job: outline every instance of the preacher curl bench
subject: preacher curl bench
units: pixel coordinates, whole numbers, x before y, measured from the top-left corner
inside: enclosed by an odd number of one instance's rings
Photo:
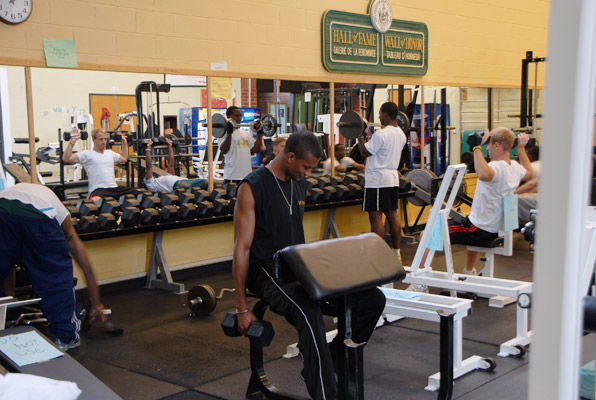
[[[333,310],[333,315],[341,315],[338,319],[338,334],[342,336],[344,345],[338,361],[339,399],[363,399],[363,343],[353,343],[352,338],[351,320],[352,308],[351,295],[356,292],[403,279],[406,273],[389,247],[378,235],[371,233],[366,234],[287,247],[277,253],[272,275],[279,285],[299,281],[311,299],[320,302],[324,313],[328,312],[325,306],[325,300],[341,298],[342,310]],[[297,399],[301,398],[279,391],[268,378],[264,370],[262,348],[256,341],[251,340],[250,354],[251,364],[251,376],[246,395],[250,399],[260,392],[270,399]],[[252,311],[261,320],[268,305],[261,299]]]

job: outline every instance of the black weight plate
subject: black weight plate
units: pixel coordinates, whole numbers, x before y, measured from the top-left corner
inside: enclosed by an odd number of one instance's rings
[[[216,295],[214,291],[210,286],[206,285],[199,285],[190,289],[190,290],[187,296],[187,305],[194,315],[207,315],[211,313],[215,308],[217,303]]]
[[[408,117],[405,112],[399,111],[396,118],[398,126],[403,132],[407,134],[409,131],[410,126],[410,122]]]
[[[430,193],[431,189],[432,179],[436,179],[436,175],[432,171],[423,169],[416,169],[414,170],[410,170],[403,174],[405,178],[406,177],[415,185],[421,189],[425,191]],[[422,206],[426,204],[423,201],[416,197],[412,196],[407,198],[408,202],[416,206]]]
[[[340,132],[345,138],[350,139],[354,139],[361,135],[364,130],[366,126],[361,116],[357,113],[353,111],[346,111],[340,118],[338,126]]]

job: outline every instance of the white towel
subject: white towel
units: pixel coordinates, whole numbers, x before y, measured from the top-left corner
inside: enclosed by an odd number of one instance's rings
[[[52,379],[28,374],[16,373],[8,373],[4,376],[0,375],[0,400],[37,400],[41,399],[50,400],[76,400],[82,392],[74,382],[60,381]]]

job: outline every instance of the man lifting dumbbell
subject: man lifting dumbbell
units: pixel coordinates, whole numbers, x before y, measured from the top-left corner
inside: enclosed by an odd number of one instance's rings
[[[399,126],[397,120],[399,111],[397,105],[392,102],[385,102],[379,110],[379,121],[384,128],[375,132],[369,141],[365,143],[365,139],[361,134],[358,138],[358,147],[362,156],[367,158],[365,172],[365,191],[363,205],[363,210],[368,212],[372,232],[377,233],[382,239],[385,235],[385,229],[382,218],[384,213],[389,224],[393,249],[401,262],[401,225],[399,216],[397,212],[398,204],[399,178],[398,171],[402,150],[406,143],[406,136]]]
[[[260,151],[263,146],[263,132],[259,129],[261,126],[261,121],[256,121],[248,132],[239,128],[242,121],[242,111],[237,106],[230,106],[226,112],[226,116],[233,121],[231,124],[226,124],[226,134],[223,140],[219,139],[219,143],[221,151],[224,155],[224,180],[234,182],[240,182],[252,171],[251,162],[251,155]],[[257,139],[253,138],[253,131],[257,131]]]
[[[88,315],[89,324],[97,319],[104,323],[107,319],[100,297],[95,277],[85,247],[74,230],[68,211],[53,192],[45,186],[26,183],[21,183],[0,192],[0,270],[0,280],[4,280],[18,262],[23,262],[36,295],[41,297],[41,307],[45,317],[50,323],[49,328],[56,338],[56,342],[64,351],[80,345],[80,324],[79,313],[73,287],[73,266],[69,251],[84,272],[92,307]]]
[[[302,131],[290,134],[283,152],[270,163],[248,175],[239,186],[234,218],[235,242],[233,264],[233,272],[239,333],[246,335],[251,324],[258,319],[248,308],[246,297],[247,288],[269,304],[272,311],[284,316],[297,328],[299,336],[298,346],[304,358],[303,374],[310,396],[314,399],[335,399],[337,395],[337,386],[333,372],[332,352],[343,345],[340,336],[328,347],[320,305],[310,299],[301,285],[296,282],[279,286],[270,275],[271,267],[275,253],[287,246],[305,243],[303,220],[307,184],[304,178],[310,175],[312,168],[317,165],[321,154],[320,145],[314,133]],[[386,302],[382,292],[375,288],[353,294],[354,305],[352,317],[353,340],[358,343],[368,342]]]
[[[526,152],[525,147],[531,137],[521,131],[518,137],[516,146],[519,156],[520,163],[510,159],[510,152],[516,140],[514,132],[510,128],[499,127],[489,132],[487,128],[483,135],[476,133],[469,135],[466,141],[474,153],[474,164],[477,175],[476,187],[470,215],[460,224],[450,220],[449,227],[450,243],[485,247],[498,237],[498,232],[503,226],[503,199],[514,192],[521,180],[529,180],[532,176],[532,167]],[[468,275],[478,275],[474,266],[480,253],[468,250],[466,268],[461,272]],[[426,291],[426,287],[417,285],[411,285],[407,290],[416,291]],[[486,144],[491,162],[487,162],[481,147]],[[427,250],[420,265],[425,264]]]
[[[64,151],[62,158],[64,162],[72,164],[80,163],[85,169],[87,173],[89,182],[88,194],[91,199],[97,203],[101,197],[108,196],[117,198],[122,195],[129,194],[137,194],[137,189],[121,186],[116,183],[114,167],[114,163],[125,163],[128,159],[128,149],[126,137],[122,134],[121,151],[119,153],[106,149],[108,138],[106,131],[100,128],[96,128],[92,132],[93,149],[83,151],[76,153],[72,153],[75,142],[80,138],[80,134],[76,129],[71,132],[71,138]]]
[[[145,147],[146,172],[144,182],[147,189],[153,192],[168,191],[166,192],[172,193],[177,189],[188,189],[194,187],[201,187],[205,184],[205,179],[188,179],[175,175],[175,160],[172,141],[168,138],[164,138],[166,144],[168,149],[167,168],[168,175],[156,177],[153,176],[152,151],[152,139],[144,139]]]

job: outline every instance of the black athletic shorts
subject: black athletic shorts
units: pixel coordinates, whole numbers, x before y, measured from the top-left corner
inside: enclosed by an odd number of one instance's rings
[[[134,195],[138,194],[138,190],[130,187],[120,186],[112,188],[101,188],[95,189],[92,193],[90,197],[100,196],[101,197],[113,197],[117,199],[122,195],[130,194],[134,194]]]
[[[452,220],[449,223],[449,232],[451,244],[457,244],[470,245],[482,247],[490,247],[490,244],[498,237],[497,233],[488,232],[472,224],[468,218],[465,218],[460,225]]]
[[[365,188],[363,204],[363,211],[382,211],[397,210],[398,206],[398,191],[399,189],[396,185],[395,187],[373,188]]]

